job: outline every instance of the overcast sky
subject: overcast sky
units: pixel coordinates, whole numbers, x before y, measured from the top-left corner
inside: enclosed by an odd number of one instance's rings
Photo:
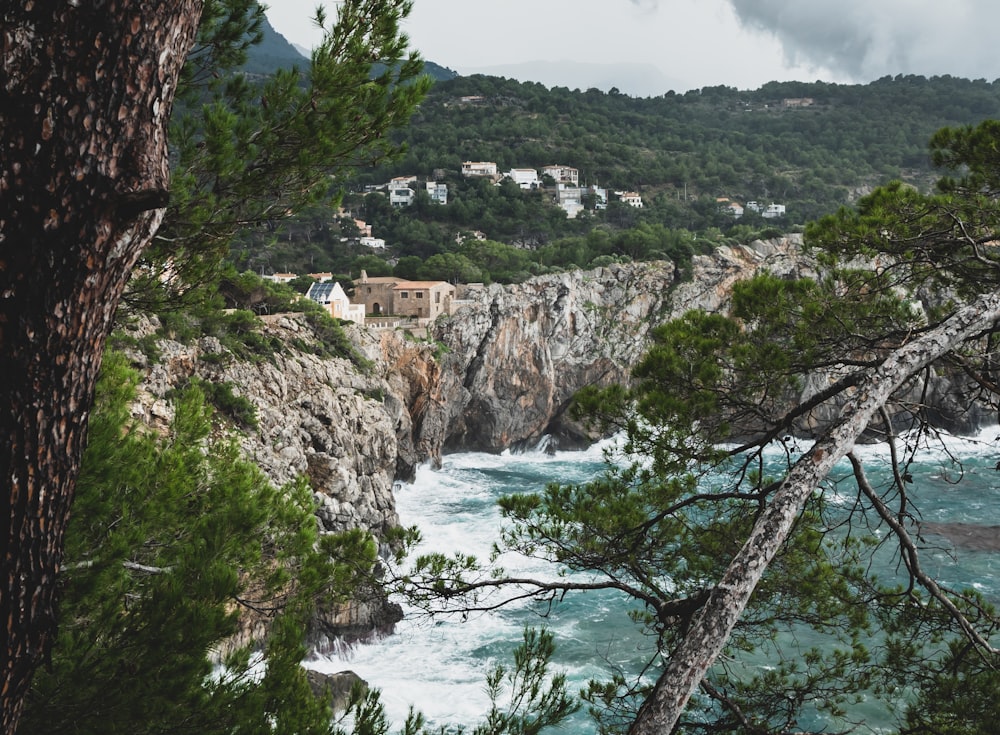
[[[993,30],[1000,24],[1000,3],[993,0],[770,0],[417,0],[404,28],[423,57],[465,75],[480,72],[581,89],[616,87],[639,97],[721,84],[751,90],[771,80],[867,82],[889,74],[950,75],[991,80],[1000,77],[1000,54],[996,50]],[[272,0],[268,16],[275,28],[292,42],[309,48],[319,36],[310,20],[318,0]],[[326,2],[332,16],[336,3]]]

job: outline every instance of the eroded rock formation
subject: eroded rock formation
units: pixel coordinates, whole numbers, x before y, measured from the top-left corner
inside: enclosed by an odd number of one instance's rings
[[[381,537],[384,530],[397,525],[392,483],[410,478],[420,462],[439,462],[445,452],[455,450],[497,451],[536,443],[546,435],[565,448],[594,440],[566,416],[571,398],[582,386],[627,382],[631,368],[647,346],[651,328],[694,307],[718,312],[728,309],[733,283],[765,269],[788,277],[815,276],[815,264],[800,253],[800,238],[794,237],[727,248],[693,259],[691,278],[681,281],[671,263],[630,264],[540,277],[516,286],[492,286],[472,292],[460,309],[417,336],[400,331],[377,332],[347,325],[351,339],[370,364],[360,367],[348,359],[317,356],[309,347],[318,339],[301,314],[267,316],[263,330],[286,347],[266,360],[248,363],[231,357],[216,338],[204,338],[192,346],[161,340],[161,359],[147,366],[137,410],[152,425],[170,420],[169,392],[195,377],[225,384],[256,407],[257,425],[239,437],[246,454],[279,486],[302,474],[310,480],[317,500],[319,523],[328,532],[361,527]],[[390,624],[393,613],[369,602],[331,612],[320,628],[329,636]],[[945,379],[936,379],[920,396],[935,396],[943,410],[953,390]],[[835,418],[836,406],[808,417],[807,431]],[[822,388],[824,376],[811,376],[805,383],[805,393]]]

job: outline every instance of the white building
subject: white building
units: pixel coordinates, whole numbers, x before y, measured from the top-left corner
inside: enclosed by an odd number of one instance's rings
[[[742,217],[744,213],[744,207],[738,203],[728,199],[729,198],[718,198],[717,203],[721,212],[725,213],[731,216],[735,219],[738,219]]]
[[[506,176],[513,181],[522,189],[528,190],[539,188],[541,185],[537,170],[533,169],[519,168],[514,168],[507,172]]]
[[[359,238],[359,244],[373,249],[384,250],[386,246],[385,239],[367,236]]]
[[[595,185],[590,185],[587,190],[595,196],[595,209],[602,210],[607,208],[608,196],[607,189],[601,188]]]
[[[542,168],[542,173],[550,176],[558,183],[563,183],[577,186],[579,182],[579,173],[578,169],[572,167],[561,165],[549,165]]]
[[[643,204],[641,196],[635,192],[618,192],[619,199],[624,203],[636,208],[642,208]]]
[[[557,186],[557,191],[556,195],[559,206],[566,212],[568,218],[572,219],[576,217],[578,213],[584,209],[582,201],[583,190],[578,187],[560,183]]]
[[[465,161],[462,165],[462,175],[468,177],[478,176],[489,177],[494,177],[498,174],[496,162],[481,162]]]
[[[306,295],[310,299],[328,309],[332,317],[353,322],[363,326],[365,318],[365,304],[351,304],[349,299],[339,282],[334,282],[315,283],[311,285]]]
[[[427,181],[426,184],[426,190],[432,201],[444,205],[448,204],[448,189],[447,184],[443,183]]]
[[[390,188],[389,193],[390,204],[395,207],[409,206],[413,202],[414,194],[413,190],[406,186],[398,186],[395,188]]]
[[[786,209],[785,205],[780,204],[770,203],[761,213],[761,217],[769,219],[783,217],[786,215]]]

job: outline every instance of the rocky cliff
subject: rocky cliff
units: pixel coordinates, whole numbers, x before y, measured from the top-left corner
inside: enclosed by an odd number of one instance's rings
[[[265,318],[262,329],[269,342],[282,348],[259,360],[245,361],[232,354],[213,336],[186,345],[166,338],[157,341],[157,359],[149,360],[137,350],[131,356],[144,375],[134,413],[152,426],[165,427],[172,418],[171,392],[195,379],[229,387],[234,395],[249,402],[255,409],[256,426],[244,426],[236,434],[246,457],[258,465],[275,484],[280,486],[302,475],[309,479],[317,504],[318,524],[327,533],[362,527],[381,539],[385,530],[399,524],[392,491],[396,473],[397,426],[409,423],[404,407],[388,393],[385,382],[348,359],[321,357],[317,336],[301,313]],[[380,590],[370,590],[352,603],[325,610],[315,622],[317,636],[355,638],[392,625],[401,615],[397,606],[388,604]],[[267,621],[247,618],[239,642],[261,638]],[[137,325],[135,336],[152,333],[155,324]],[[359,332],[354,338],[372,348],[372,340]]]
[[[443,451],[461,450],[495,451],[537,442],[545,435],[560,441],[578,443],[583,436],[564,416],[572,395],[584,385],[622,381],[646,343],[648,330],[667,314],[675,272],[670,263],[648,263],[544,276],[516,286],[491,286],[473,294],[455,314],[434,324],[429,345],[412,344],[387,334],[382,340],[389,378],[409,408],[413,420],[410,441],[414,457],[437,459]]]
[[[491,286],[472,292],[461,307],[420,335],[399,331],[379,332],[348,326],[350,338],[369,363],[362,367],[348,359],[321,357],[311,347],[319,339],[302,315],[291,314],[266,317],[262,328],[268,340],[284,346],[269,358],[250,363],[228,355],[219,340],[209,337],[189,346],[167,340],[159,342],[160,360],[145,365],[146,377],[136,409],[152,425],[170,420],[169,392],[195,377],[227,385],[255,406],[258,424],[240,437],[245,452],[279,485],[303,474],[310,480],[317,500],[319,521],[326,531],[365,528],[377,535],[398,523],[392,492],[394,481],[408,479],[421,461],[437,462],[449,450],[497,451],[537,443],[545,436],[563,447],[592,441],[566,414],[571,398],[581,387],[628,381],[630,369],[646,347],[652,326],[692,308],[727,310],[733,283],[764,269],[791,277],[815,275],[815,265],[799,253],[800,239],[790,238],[721,249],[693,260],[691,278],[681,282],[671,263],[630,264],[540,277],[516,286]],[[330,632],[357,631],[376,624],[384,611],[376,605],[339,609],[328,618]],[[940,406],[948,405],[949,382],[939,378],[922,397],[938,395]],[[808,431],[832,417],[815,415]]]
[[[630,264],[539,277],[515,286],[491,286],[471,292],[459,310],[416,337],[404,331],[377,332],[346,325],[350,338],[369,363],[363,368],[348,359],[320,357],[313,348],[319,339],[301,314],[266,316],[261,328],[269,341],[284,346],[265,359],[249,362],[230,355],[217,338],[207,337],[188,345],[166,339],[158,342],[159,360],[147,363],[136,354],[146,373],[136,409],[151,424],[170,420],[169,392],[195,378],[226,384],[255,407],[258,424],[239,436],[245,452],[279,485],[304,474],[316,492],[321,523],[328,532],[358,527],[378,533],[397,523],[392,494],[393,480],[408,478],[418,464],[454,450],[496,451],[533,444],[548,436],[565,447],[591,441],[565,414],[573,394],[585,385],[623,382],[646,345],[651,327],[690,308],[726,309],[733,282],[765,268],[786,275],[810,275],[812,266],[798,252],[799,240],[785,239],[719,250],[694,259],[691,278],[681,282],[672,264],[663,262]],[[151,332],[153,325],[144,325],[136,336]]]
[[[764,269],[788,276],[814,275],[812,263],[800,255],[801,239],[793,237],[745,246],[720,248],[711,255],[694,258],[691,278],[681,282],[671,263],[637,263],[541,277],[516,286],[493,286],[471,294],[466,305],[433,326],[430,344],[401,339],[397,333],[382,335],[385,377],[407,408],[412,422],[399,436],[402,477],[407,474],[414,460],[439,459],[442,452],[462,450],[496,451],[536,443],[546,436],[559,446],[576,446],[593,440],[567,417],[566,410],[574,393],[584,386],[627,382],[632,366],[645,349],[651,328],[692,308],[723,311],[728,305],[733,283]]]

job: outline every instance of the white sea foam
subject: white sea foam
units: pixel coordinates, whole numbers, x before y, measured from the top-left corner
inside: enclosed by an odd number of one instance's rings
[[[390,718],[398,727],[411,706],[418,707],[433,724],[475,724],[490,706],[485,690],[485,674],[495,660],[509,663],[512,650],[520,643],[523,626],[557,627],[561,645],[587,652],[563,667],[580,683],[599,672],[593,664],[593,643],[577,633],[581,624],[576,616],[556,615],[542,616],[548,610],[532,603],[520,603],[500,613],[429,619],[411,608],[393,635],[374,645],[364,645],[309,660],[308,667],[325,672],[351,670],[380,689]],[[397,511],[403,524],[421,528],[422,541],[412,553],[465,553],[486,561],[502,526],[495,500],[503,493],[541,491],[549,481],[580,482],[591,478],[601,467],[603,445],[581,452],[547,452],[542,449],[500,454],[468,453],[445,456],[441,470],[419,466],[413,483],[396,488]],[[507,555],[498,561],[511,573],[553,576],[555,571],[548,562]]]
[[[510,653],[520,642],[524,625],[552,628],[557,640],[556,666],[567,673],[573,690],[581,688],[590,677],[603,677],[613,666],[629,667],[650,645],[624,615],[628,605],[609,593],[570,598],[552,609],[526,603],[496,614],[430,620],[410,610],[395,634],[374,645],[365,645],[308,662],[309,667],[328,672],[351,670],[381,690],[391,720],[398,728],[411,706],[417,707],[435,724],[459,723],[470,727],[482,717],[489,704],[484,687],[486,671],[494,661],[510,662]],[[608,441],[582,452],[547,452],[544,446],[523,452],[499,454],[472,453],[445,455],[441,470],[419,467],[414,483],[397,488],[397,509],[404,524],[419,526],[424,540],[414,553],[459,551],[486,560],[502,524],[495,500],[504,493],[541,491],[547,482],[584,482],[603,470],[603,451],[616,445]],[[927,520],[958,520],[975,503],[976,522],[1000,523],[1000,495],[991,457],[1000,454],[999,429],[993,426],[974,437],[948,437],[943,448],[921,447],[921,464],[912,466],[913,492]],[[925,566],[951,585],[972,584],[986,594],[997,594],[1000,556],[982,553],[958,555],[942,550],[925,558]],[[506,557],[502,563],[510,573],[541,575],[555,571],[544,561]],[[860,445],[855,449],[876,474],[888,464],[886,445]],[[949,485],[947,458],[952,455],[967,459],[966,473],[975,482]],[[780,464],[786,450],[780,446],[767,449],[767,459]],[[567,732],[594,732],[583,716]],[[798,442],[797,452],[809,450],[810,442]],[[845,462],[836,470],[846,475],[850,468]],[[844,485],[844,502],[854,501]]]

